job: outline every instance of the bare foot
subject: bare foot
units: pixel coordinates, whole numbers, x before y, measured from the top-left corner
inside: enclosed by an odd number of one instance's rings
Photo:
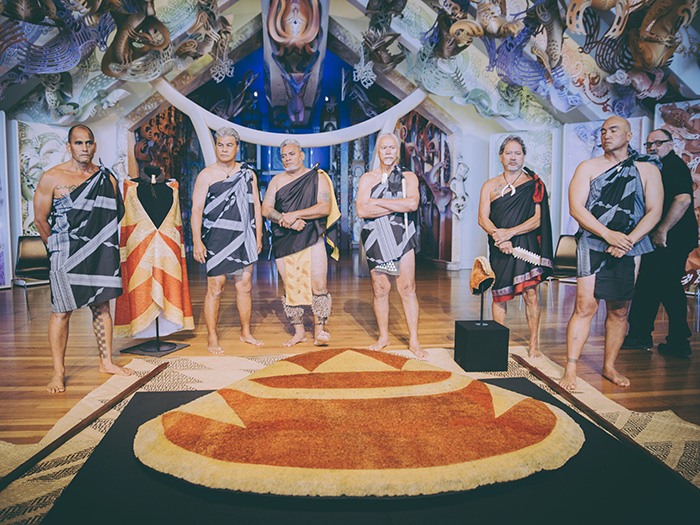
[[[423,350],[418,342],[414,342],[409,344],[409,350],[414,353],[415,356],[419,358],[426,358],[428,357],[428,353],[424,350]]]
[[[390,342],[388,337],[380,337],[375,343],[369,346],[369,349],[374,351],[378,351],[389,345]]]
[[[559,380],[559,385],[563,388],[570,391],[577,389],[577,381],[576,372],[573,370],[571,370],[567,367],[565,370],[563,377]]]
[[[251,344],[255,346],[263,346],[264,342],[263,341],[252,336],[252,334],[245,335],[247,336],[242,335],[241,334],[240,339],[242,342]]]
[[[221,346],[208,346],[207,349],[210,353],[216,355],[220,355],[224,353],[224,351]]]
[[[618,372],[613,367],[607,368],[604,367],[602,371],[602,376],[612,382],[617,386],[625,388],[630,386],[630,381],[626,377],[622,375]]]
[[[330,339],[330,334],[325,329],[321,329],[315,334],[314,343],[315,346],[328,346]]]
[[[54,374],[51,380],[48,384],[46,388],[47,392],[55,394],[56,393],[61,393],[65,391],[65,379],[63,374]]]
[[[544,354],[542,354],[542,352],[535,348],[535,350],[531,346],[528,350],[528,357],[531,358],[540,358],[544,356]]]
[[[101,363],[99,369],[100,373],[107,373],[122,376],[130,376],[134,374],[133,370],[123,367],[122,367],[110,362],[111,363]]]
[[[287,342],[283,343],[283,346],[290,347],[307,340],[306,337],[305,333],[295,333],[293,337],[289,340]]]

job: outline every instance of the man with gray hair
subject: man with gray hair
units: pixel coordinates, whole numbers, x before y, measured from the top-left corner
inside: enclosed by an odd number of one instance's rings
[[[481,191],[478,219],[480,225],[489,236],[490,263],[496,277],[492,292],[493,296],[492,311],[494,320],[505,326],[507,309],[506,302],[521,294],[526,303],[526,316],[530,333],[528,355],[532,357],[542,357],[539,347],[540,306],[537,291],[538,284],[553,272],[551,226],[546,188],[541,179],[532,171],[524,166],[526,147],[522,137],[511,135],[504,139],[499,149],[499,155],[504,171],[484,184]],[[541,257],[539,263],[529,262],[513,256],[514,248],[522,248]]]
[[[217,161],[200,172],[195,183],[192,200],[192,213],[191,222],[195,260],[207,266],[207,289],[204,302],[204,316],[208,334],[208,349],[210,353],[219,354],[224,353],[217,335],[220,302],[228,274],[232,274],[236,290],[236,300],[241,326],[240,341],[258,346],[264,343],[252,335],[250,327],[252,304],[251,294],[252,284],[252,263],[256,261],[262,248],[262,223],[261,208],[256,175],[249,165],[235,161],[239,146],[239,135],[234,128],[224,128],[217,131],[215,137],[215,150]]]
[[[356,204],[357,216],[366,220],[361,235],[371,275],[373,294],[373,305],[378,327],[379,336],[376,342],[370,346],[370,350],[380,350],[389,345],[389,297],[391,286],[390,275],[395,277],[397,289],[400,295],[409,333],[409,349],[419,358],[427,357],[418,340],[419,305],[416,293],[415,276],[415,255],[419,248],[415,217],[419,202],[419,185],[417,176],[412,172],[400,167],[400,143],[395,134],[387,133],[378,137],[376,148],[380,163],[377,168],[362,175],[359,182]]]
[[[304,306],[310,304],[314,317],[314,346],[327,346],[331,336],[325,327],[331,311],[331,296],[327,288],[327,259],[326,246],[330,248],[332,258],[338,259],[338,220],[340,215],[330,179],[327,174],[316,166],[309,170],[303,164],[305,156],[298,141],[288,138],[279,147],[285,171],[274,176],[268,186],[262,206],[262,214],[271,221],[272,247],[277,267],[285,288],[285,294],[282,299],[285,313],[293,327],[294,335],[283,345],[293,346],[306,340],[303,318]]]

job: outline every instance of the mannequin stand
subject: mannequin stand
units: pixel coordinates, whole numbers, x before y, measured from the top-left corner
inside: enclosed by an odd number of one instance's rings
[[[120,353],[126,353],[140,355],[147,355],[157,357],[162,357],[181,349],[190,346],[189,344],[166,342],[160,341],[159,332],[159,318],[155,319],[156,336],[155,340],[150,340],[127,348],[120,351]]]
[[[484,322],[484,297],[485,293],[482,293],[480,297],[480,320],[474,324],[477,326],[488,326],[488,322]]]

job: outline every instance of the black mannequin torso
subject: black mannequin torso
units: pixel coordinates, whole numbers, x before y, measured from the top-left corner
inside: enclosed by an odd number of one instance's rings
[[[139,200],[155,226],[157,230],[162,224],[173,204],[173,189],[164,182],[155,183],[147,182],[140,179],[131,179],[135,182],[138,182],[137,193]]]

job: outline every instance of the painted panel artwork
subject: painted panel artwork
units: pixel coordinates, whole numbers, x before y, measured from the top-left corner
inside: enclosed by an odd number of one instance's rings
[[[693,184],[695,213],[696,218],[700,217],[700,100],[685,102],[673,103],[656,106],[655,115],[655,127],[665,129],[672,134],[674,141],[674,150],[690,168]],[[690,255],[686,264],[686,273],[683,282],[686,287],[696,289],[700,284],[700,249],[695,249]]]
[[[569,214],[568,193],[569,184],[577,167],[581,162],[603,155],[600,132],[604,120],[564,125],[564,155],[562,175],[561,234],[574,234],[578,231],[579,225]],[[643,116],[629,119],[633,136],[630,144],[636,151],[645,153],[642,143],[646,138],[648,131],[648,119]]]
[[[66,150],[66,128],[45,124],[18,122],[19,136],[19,148],[21,191],[21,217],[15,219],[21,220],[21,235],[38,235],[34,222],[33,199],[37,184],[44,172],[57,165],[70,159],[69,155]]]
[[[0,112],[0,288],[10,287],[11,282],[12,272],[9,215],[9,189],[7,175],[7,142],[5,139],[5,116],[4,112]]]

